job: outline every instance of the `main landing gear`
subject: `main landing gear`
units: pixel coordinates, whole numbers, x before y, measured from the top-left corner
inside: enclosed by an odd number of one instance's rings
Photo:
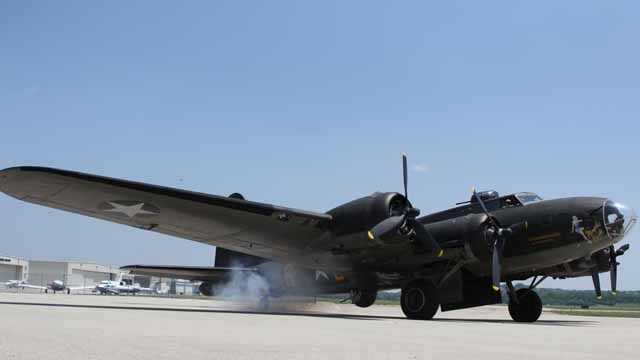
[[[535,322],[540,316],[542,312],[542,302],[538,294],[534,291],[532,287],[515,290],[511,282],[507,282],[510,301],[509,300],[508,310],[513,320],[517,322]]]
[[[438,298],[436,289],[432,282],[425,280],[417,280],[410,283],[402,289],[401,296],[401,308],[407,318],[412,319],[430,320],[435,316],[440,304]]]
[[[368,307],[374,304],[377,297],[377,290],[351,290],[351,299],[352,303],[359,307],[364,308]]]

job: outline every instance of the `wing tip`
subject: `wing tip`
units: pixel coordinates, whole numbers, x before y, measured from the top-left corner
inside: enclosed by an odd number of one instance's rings
[[[13,166],[15,167],[10,167],[0,170],[0,184],[7,181],[11,177],[19,173],[26,172],[41,172],[52,173],[57,170],[52,168],[47,167],[37,166]]]
[[[48,171],[55,170],[55,169],[48,167],[40,166],[23,165],[19,166],[16,166],[10,167],[0,170],[0,174],[4,173],[22,171]]]

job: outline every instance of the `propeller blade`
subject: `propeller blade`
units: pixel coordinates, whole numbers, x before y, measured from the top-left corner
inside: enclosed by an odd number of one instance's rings
[[[620,256],[624,255],[624,254],[630,247],[630,245],[628,244],[626,244],[622,246],[615,252],[616,256]]]
[[[501,273],[501,266],[502,254],[504,246],[504,238],[498,237],[494,243],[492,254],[492,287],[494,291],[500,291]]]
[[[386,219],[374,226],[375,227],[368,232],[368,237],[372,240],[376,238],[380,238],[387,234],[396,230],[404,223],[406,215],[399,215],[397,216],[393,216]]]
[[[612,244],[609,249],[610,255],[610,269],[611,287],[611,291],[612,295],[616,295],[617,293],[617,265],[616,253]]]
[[[488,219],[492,219],[491,221],[493,221],[493,216],[491,216],[491,214],[487,208],[484,204],[484,203],[476,191],[476,189],[475,187],[471,189],[473,192],[473,197],[475,197],[478,202],[478,203],[482,209],[482,211],[490,218]]]
[[[403,153],[402,155],[403,165],[403,176],[404,188],[404,192],[405,198],[409,199],[408,198],[408,178],[407,159],[407,155]]]
[[[437,257],[441,257],[444,253],[444,251],[435,240],[425,226],[417,221],[411,219],[410,225],[415,232],[416,233],[416,237],[420,243],[428,246],[431,251],[437,255]]]
[[[598,300],[602,298],[602,294],[601,289],[599,275],[598,271],[595,267],[593,270],[592,268],[592,276],[595,292]]]

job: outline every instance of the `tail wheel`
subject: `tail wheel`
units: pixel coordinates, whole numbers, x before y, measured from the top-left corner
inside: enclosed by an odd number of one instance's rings
[[[437,295],[437,290],[433,284],[429,281],[424,281],[415,281],[410,283],[402,289],[401,298],[401,308],[407,318],[414,319],[428,320],[433,318],[437,311],[440,304]]]
[[[352,303],[359,307],[364,308],[368,307],[374,304],[377,297],[377,291],[370,291],[354,290],[352,293]]]
[[[513,320],[517,322],[535,322],[540,316],[542,312],[542,303],[540,298],[535,291],[528,289],[520,289],[516,291],[517,302],[513,301],[510,301],[508,308],[510,314]]]

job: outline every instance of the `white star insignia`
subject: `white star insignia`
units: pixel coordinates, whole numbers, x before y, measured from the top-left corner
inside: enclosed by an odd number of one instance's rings
[[[124,214],[130,218],[132,218],[139,214],[148,215],[156,215],[156,213],[142,209],[146,204],[142,203],[131,205],[125,205],[119,204],[115,202],[107,202],[114,208],[105,210],[103,211],[109,212],[120,213]]]

